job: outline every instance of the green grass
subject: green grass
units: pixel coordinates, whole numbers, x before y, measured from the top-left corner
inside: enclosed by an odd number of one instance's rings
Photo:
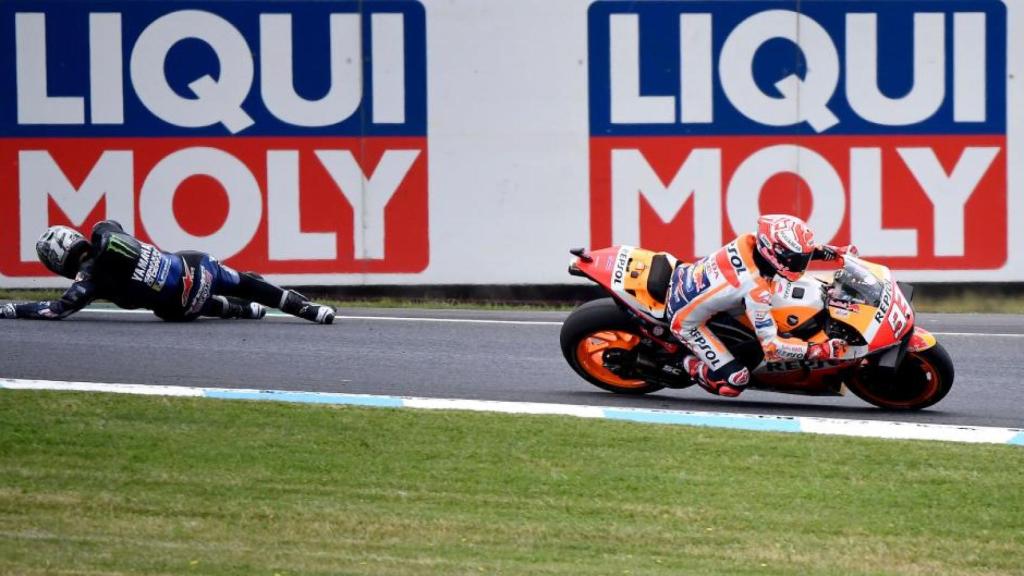
[[[1021,575],[1024,558],[1024,454],[1020,447],[889,441],[715,430],[554,417],[292,405],[269,403],[0,390],[0,574],[220,574],[245,575],[353,574],[778,575]]]
[[[573,306],[569,304],[508,302],[492,301],[470,301],[447,299],[370,298],[366,299],[336,300],[327,299],[321,302],[337,307],[352,308],[425,308],[448,309],[532,310],[571,310]],[[995,296],[974,291],[967,290],[960,294],[944,296],[915,295],[914,307],[918,312],[977,313],[1003,313],[1024,314],[1024,294],[1017,295]],[[22,301],[55,299],[60,297],[62,291],[52,290],[9,290],[0,290],[0,300]]]

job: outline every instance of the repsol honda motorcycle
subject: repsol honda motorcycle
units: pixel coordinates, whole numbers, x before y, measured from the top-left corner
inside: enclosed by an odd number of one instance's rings
[[[889,268],[849,255],[830,283],[809,274],[794,282],[781,279],[772,297],[773,314],[781,335],[814,343],[838,337],[850,344],[845,356],[837,360],[765,362],[763,351],[745,314],[734,316],[719,313],[707,324],[751,373],[750,389],[819,396],[845,395],[848,390],[875,406],[895,410],[918,410],[937,403],[950,391],[955,376],[950,356],[932,334],[915,325],[911,285],[895,281]],[[676,261],[670,255],[628,246],[615,246],[593,251],[574,249],[568,273],[591,279],[605,289],[610,297],[590,301],[576,308],[563,324],[560,337],[563,355],[574,370],[590,383],[608,391],[626,394],[646,394],[666,388],[684,388],[694,383],[680,365],[687,349],[671,333],[666,315],[665,296]]]

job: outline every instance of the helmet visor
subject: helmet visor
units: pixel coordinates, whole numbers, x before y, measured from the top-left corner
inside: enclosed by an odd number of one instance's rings
[[[81,257],[90,245],[78,231],[62,226],[55,226],[48,229],[39,239],[36,244],[36,251],[41,261],[50,271],[73,280],[78,272]]]
[[[787,249],[775,252],[780,265],[788,271],[795,273],[801,273],[806,270],[810,262],[813,252],[806,253],[794,252]]]

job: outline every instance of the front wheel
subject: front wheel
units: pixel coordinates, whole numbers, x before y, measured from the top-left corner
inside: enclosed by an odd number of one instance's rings
[[[640,379],[629,379],[618,376],[605,366],[605,354],[610,351],[630,351],[639,346],[643,337],[636,326],[615,303],[611,297],[588,302],[573,310],[562,326],[560,340],[563,355],[571,367],[587,381],[605,390],[621,394],[640,395],[661,390],[665,386]]]
[[[951,389],[954,379],[954,370],[951,358],[942,346],[938,342],[935,346],[918,352],[908,352],[895,372],[886,372],[871,366],[866,366],[858,370],[851,379],[849,387],[852,392],[864,400],[881,408],[895,410],[918,410],[931,406],[943,399]]]

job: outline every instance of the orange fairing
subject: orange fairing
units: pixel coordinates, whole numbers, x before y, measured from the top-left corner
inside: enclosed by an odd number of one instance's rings
[[[663,313],[666,305],[654,298],[647,289],[649,276],[651,271],[653,258],[658,254],[656,252],[640,249],[634,249],[630,255],[631,261],[628,267],[627,273],[623,281],[623,286],[626,292],[635,298],[638,303],[657,314]],[[659,298],[664,299],[664,293]]]
[[[829,309],[830,316],[847,324],[853,327],[861,334],[867,334],[871,325],[875,319],[875,315],[878,309],[866,304],[857,304],[849,308],[837,306],[830,306]]]
[[[929,332],[919,327],[915,327],[914,332],[909,342],[907,350],[911,352],[919,352],[934,347],[937,343],[936,338]]]
[[[800,326],[815,316],[820,310],[816,308],[805,306],[780,306],[772,309],[772,315],[780,333],[784,333],[789,332],[795,328]]]

